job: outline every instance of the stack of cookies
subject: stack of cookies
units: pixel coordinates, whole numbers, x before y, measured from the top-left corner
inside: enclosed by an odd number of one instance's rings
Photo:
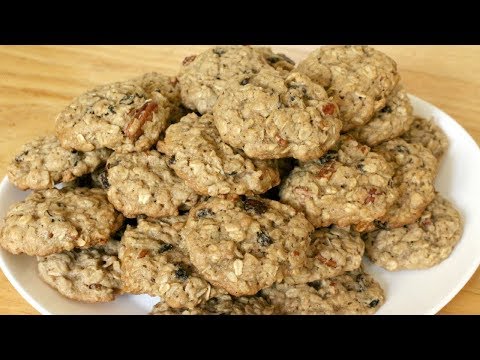
[[[0,245],[10,253],[37,256],[39,277],[67,298],[88,302],[107,302],[122,294],[146,294],[160,298],[152,314],[370,314],[376,312],[386,299],[380,284],[361,267],[364,256],[389,271],[429,268],[447,258],[461,237],[462,225],[458,211],[435,191],[434,184],[439,160],[448,146],[447,138],[432,121],[414,117],[410,101],[400,81],[396,63],[385,54],[366,46],[319,47],[296,66],[289,58],[263,47],[221,46],[184,59],[176,78],[150,73],[131,80],[100,86],[79,96],[56,117],[56,136],[43,136],[25,145],[7,168],[10,181],[22,190],[34,190],[25,200],[10,207],[0,234]]]

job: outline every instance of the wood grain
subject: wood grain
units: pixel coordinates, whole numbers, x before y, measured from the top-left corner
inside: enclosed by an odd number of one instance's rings
[[[73,97],[98,84],[127,79],[149,71],[156,71],[171,75],[176,74],[182,59],[186,56],[199,52],[207,46],[0,46],[0,176],[3,177],[8,162],[20,145],[37,135],[53,131],[54,117]],[[456,119],[472,136],[479,144],[480,140],[480,56],[480,46],[378,46],[377,48],[392,56],[398,63],[403,82],[408,91],[438,106]],[[462,290],[440,313],[445,314],[480,314],[480,269]],[[35,310],[21,297],[0,272],[0,314],[38,314]],[[274,49],[283,51],[296,60],[300,59],[315,46],[275,46]]]

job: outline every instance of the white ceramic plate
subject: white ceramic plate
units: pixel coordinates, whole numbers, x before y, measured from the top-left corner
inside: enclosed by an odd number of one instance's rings
[[[473,274],[480,263],[480,242],[477,237],[480,232],[480,222],[476,221],[480,215],[477,202],[480,198],[480,170],[477,165],[480,164],[480,148],[464,129],[449,116],[434,106],[414,96],[411,96],[416,115],[434,119],[449,137],[450,146],[442,161],[436,182],[436,186],[440,193],[455,204],[464,218],[464,229],[462,238],[449,258],[440,264],[428,270],[391,272],[382,269],[366,261],[367,270],[381,283],[386,293],[386,301],[377,314],[435,314],[457,294]],[[0,267],[18,292],[36,309],[43,314],[147,314],[158,299],[145,295],[126,295],[118,297],[115,302],[100,304],[86,304],[69,300],[63,297],[40,280],[37,274],[35,258],[10,254],[0,249]],[[3,218],[10,204],[23,199],[28,193],[15,189],[5,177],[0,185],[0,217]]]

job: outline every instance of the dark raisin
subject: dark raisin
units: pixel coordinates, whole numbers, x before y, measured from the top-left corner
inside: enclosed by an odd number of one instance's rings
[[[216,54],[220,56],[224,54],[225,54],[226,51],[224,49],[220,48],[215,48],[214,47],[213,52]]]
[[[403,153],[409,153],[409,151],[405,146],[401,145],[397,145],[396,147],[395,145],[395,151],[397,151]]]
[[[266,232],[262,230],[263,231],[257,232],[257,242],[262,246],[268,246],[272,244],[274,242]]]
[[[23,161],[23,157],[27,155],[28,155],[29,151],[28,150],[24,152],[15,158],[16,163],[17,162],[19,162]]]
[[[174,246],[170,244],[166,243],[165,243],[161,245],[158,251],[160,252],[158,253],[163,253],[172,249],[173,249]]]
[[[175,155],[174,155],[170,157],[168,161],[168,164],[171,165],[175,163],[176,161]]]
[[[320,163],[320,164],[324,164],[337,159],[338,155],[338,152],[334,150],[328,150],[321,158],[316,161]]]
[[[126,95],[119,101],[121,104],[128,105],[132,104],[134,100],[134,95],[132,94],[128,95]]]
[[[240,83],[240,85],[247,85],[249,82],[249,78],[247,78],[243,79]]]
[[[270,64],[274,64],[279,61],[280,61],[280,58],[276,56],[271,56],[267,58],[267,60]]]
[[[189,275],[189,269],[182,264],[176,264],[177,268],[175,272],[175,277],[180,280],[184,281],[188,279]]]
[[[390,106],[388,105],[386,106],[382,109],[380,111],[383,113],[392,113],[392,110]]]
[[[374,220],[373,222],[376,227],[376,228],[384,230],[384,229],[388,229],[388,226],[387,222],[382,222],[379,220]]]
[[[72,154],[76,154],[79,152],[76,150],[72,150],[71,152]]]
[[[99,176],[98,178],[101,185],[103,189],[108,189],[110,186],[107,175],[106,171],[104,170]]]
[[[376,307],[379,303],[379,301],[380,300],[376,299],[372,301],[371,301],[368,306],[371,308],[372,308]]]
[[[318,291],[322,286],[322,284],[321,280],[316,280],[318,281],[308,282],[307,285],[311,287],[312,287],[316,290]]]
[[[197,211],[196,216],[198,218],[203,218],[215,215],[213,211],[209,209],[205,208]]]
[[[256,214],[262,214],[266,212],[268,208],[268,206],[263,202],[259,200],[251,199],[247,199],[243,201],[245,211],[252,211]]]

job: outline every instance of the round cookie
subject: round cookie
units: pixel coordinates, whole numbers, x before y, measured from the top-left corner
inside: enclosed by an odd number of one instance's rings
[[[311,314],[326,315],[341,314],[362,315],[375,313],[381,306],[384,302],[384,292],[380,285],[368,274],[361,268],[330,279],[321,280],[299,285],[276,284],[270,288],[262,290],[261,294],[265,297],[281,312],[287,314]]]
[[[208,114],[199,117],[193,113],[182,118],[180,122],[169,127],[166,132],[164,141],[158,143],[157,148],[169,156],[169,165],[179,177],[185,180],[186,184],[199,194],[213,196],[225,194],[258,194],[266,192],[270,188],[279,184],[280,180],[278,169],[274,160],[259,160],[247,158],[242,151],[233,148],[222,141],[213,121],[212,115]]]
[[[249,46],[218,46],[207,50],[199,54],[186,57],[183,61],[178,77],[181,89],[181,95],[184,106],[203,114],[211,111],[219,96],[231,83],[240,81],[244,78],[252,75],[264,68],[272,68],[265,59],[262,52]]]
[[[193,190],[186,186],[183,180],[177,177],[173,170],[167,166],[168,158],[155,151],[146,151],[137,153],[113,153],[107,163],[108,199],[115,207],[127,217],[135,217],[142,214],[153,217],[159,217],[177,215],[179,210],[187,210],[197,202],[198,196]]]
[[[347,131],[367,123],[372,117],[374,113],[385,106],[388,97],[392,92],[400,79],[395,61],[383,53],[367,46],[326,46],[318,49],[309,54],[304,60],[300,62],[295,70],[305,74],[326,89],[329,96],[333,96],[340,109],[340,115],[343,122],[343,131]]]
[[[434,184],[438,162],[431,152],[420,144],[410,144],[401,139],[393,139],[374,148],[375,151],[383,155],[387,161],[389,161],[395,169],[395,174],[393,178],[393,185],[398,191],[399,196],[388,210],[385,215],[376,221],[375,225],[380,228],[394,228],[413,223],[421,214],[427,206],[435,197],[435,191]]]
[[[275,159],[289,157],[293,157],[304,161],[320,157],[338,140],[341,127],[337,106],[326,94],[322,87],[314,83],[307,77],[299,73],[292,73],[285,77],[275,70],[262,70],[256,75],[243,77],[241,81],[225,90],[219,98],[213,109],[215,124],[223,141],[236,148],[243,149],[247,156],[262,159]]]
[[[253,296],[233,297],[230,295],[218,295],[220,296],[213,297],[193,309],[187,309],[183,308],[179,309],[170,308],[166,303],[161,302],[155,305],[151,313],[153,315],[271,315],[276,313],[274,307],[265,299],[259,296]]]
[[[390,271],[394,271],[406,269],[426,269],[438,264],[448,257],[460,239],[462,232],[462,223],[459,213],[450,202],[437,194],[435,198],[425,210],[418,220],[412,224],[399,228],[388,230],[379,230],[366,234],[366,253],[374,263]]]
[[[370,150],[368,146],[361,144],[347,136],[343,136],[335,149],[331,150],[322,158],[302,164],[294,169],[281,185],[280,200],[305,213],[310,222],[316,227],[324,227],[333,224],[343,227],[344,226],[355,225],[356,230],[361,231],[365,225],[384,215],[397,196],[397,192],[391,184],[392,177],[394,173],[392,166],[380,155]]]
[[[425,118],[416,117],[413,122],[410,128],[406,133],[402,135],[402,138],[409,143],[422,145],[431,151],[437,159],[440,159],[448,148],[449,144],[447,137],[440,127],[431,120],[423,119]]]
[[[251,295],[283,278],[284,272],[290,271],[303,265],[307,248],[308,236],[313,229],[312,225],[306,220],[303,214],[286,205],[270,200],[258,198],[232,199],[210,198],[190,210],[187,223],[181,234],[186,241],[192,263],[209,282],[226,290],[234,296]]]
[[[413,108],[406,92],[400,85],[396,91],[388,98],[386,106],[376,113],[373,118],[366,124],[350,131],[349,134],[360,142],[370,146],[374,146],[388,140],[398,137],[407,131],[410,127],[413,121]]]
[[[115,211],[114,207],[108,202],[105,192],[100,189],[77,188],[60,190],[55,189],[42,190],[31,193],[26,199],[13,205],[7,213],[4,225],[0,231],[0,246],[11,253],[44,256],[64,251],[68,251],[74,248],[87,248],[107,242],[110,237],[122,224],[123,216]]]
[[[140,88],[138,80],[102,85],[79,96],[56,117],[56,134],[64,148],[88,151],[106,147],[120,152],[142,151],[147,150],[156,143],[161,132],[167,127],[172,105],[165,96],[155,90],[150,93]]]
[[[182,117],[186,115],[188,111],[182,104],[181,101],[180,88],[178,80],[176,77],[162,75],[156,72],[149,72],[140,77],[132,79],[132,81],[137,82],[140,87],[147,93],[153,93],[155,92],[161,94],[167,98],[171,105],[171,110],[169,118],[171,122],[177,122]]]
[[[283,282],[290,284],[304,284],[310,282],[334,277],[353,270],[358,269],[361,265],[365,248],[365,244],[358,233],[351,231],[347,231],[337,227],[333,226],[332,227],[318,229],[310,234],[310,244],[307,253],[307,258],[303,267],[299,269],[295,269],[284,278]]]
[[[68,251],[43,257],[38,257],[38,270],[40,278],[65,297],[79,301],[92,303],[113,301],[116,295],[120,293],[122,288],[120,263],[118,257],[118,253],[119,241],[111,240],[104,245],[94,247],[86,249],[75,249]]]
[[[91,173],[99,166],[107,160],[112,151],[105,148],[88,152],[69,151],[61,147],[60,143],[56,137],[52,135],[38,137],[22,146],[21,150],[10,163],[7,169],[7,174],[10,182],[20,189],[25,190],[29,189],[38,190],[53,188],[55,184],[71,181],[85,174]]]
[[[222,289],[215,289],[205,280],[201,277],[191,263],[179,234],[180,229],[184,226],[186,216],[168,217],[156,220],[140,219],[136,228],[128,227],[122,238],[122,247],[120,253],[120,258],[122,266],[122,281],[124,285],[124,291],[133,294],[148,294],[152,296],[159,296],[171,307],[193,309],[196,305],[208,300],[214,295],[225,293]]]

